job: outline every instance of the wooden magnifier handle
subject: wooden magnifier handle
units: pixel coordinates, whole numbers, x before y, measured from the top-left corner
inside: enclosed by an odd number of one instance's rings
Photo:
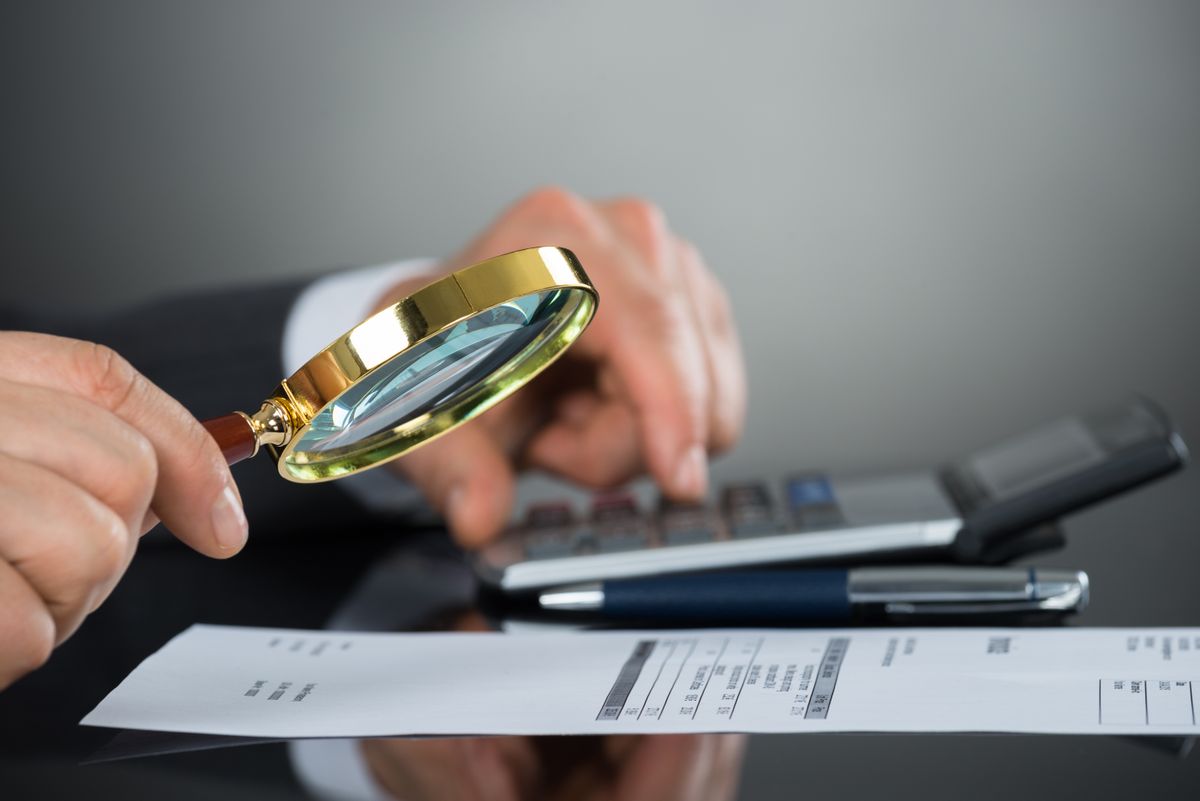
[[[202,426],[209,432],[220,448],[228,464],[232,465],[256,455],[261,445],[284,447],[290,440],[294,430],[290,415],[282,398],[274,398],[262,403],[260,409],[252,415],[237,412],[203,421]]]
[[[202,425],[218,444],[228,464],[232,465],[254,456],[259,448],[255,431],[249,419],[243,414],[235,412],[227,415],[202,421]]]

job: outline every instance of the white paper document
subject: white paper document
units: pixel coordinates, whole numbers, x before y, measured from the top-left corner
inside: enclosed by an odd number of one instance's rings
[[[142,663],[83,721],[85,725],[272,738],[426,735],[671,733],[708,732],[962,731],[1121,734],[1196,734],[1200,691],[1200,629],[841,629],[543,633],[520,635],[481,633],[363,634],[194,625]]]

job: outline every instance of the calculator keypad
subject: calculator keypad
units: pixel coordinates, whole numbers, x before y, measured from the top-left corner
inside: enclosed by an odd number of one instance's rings
[[[588,523],[576,547],[576,554],[593,553],[610,553],[641,549],[650,544],[652,532],[651,527],[641,514],[633,497],[624,493],[601,494],[594,498]]]
[[[678,502],[661,497],[654,512],[643,511],[631,494],[621,492],[597,494],[593,499],[587,514],[582,519],[575,514],[570,504],[561,502],[535,504],[528,509],[524,524],[515,532],[521,539],[527,561],[639,550],[651,547],[667,547],[701,544],[729,538],[739,539],[774,535],[787,529],[775,508],[767,485],[758,481],[724,486],[718,505]]]

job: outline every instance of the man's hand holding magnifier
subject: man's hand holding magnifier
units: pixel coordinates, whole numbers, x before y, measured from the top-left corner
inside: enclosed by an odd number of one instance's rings
[[[190,413],[136,371],[124,358],[107,348],[76,340],[23,332],[0,332],[0,565],[0,690],[46,661],[52,649],[66,639],[108,597],[130,563],[140,537],[162,520],[177,537],[207,556],[223,558],[236,554],[247,540],[247,522],[229,470],[216,444]]]
[[[484,415],[394,462],[394,467],[415,484],[444,515],[457,539],[470,548],[497,535],[509,516],[516,470],[526,467],[542,469],[589,486],[612,486],[647,470],[667,494],[681,499],[700,498],[707,488],[706,456],[733,446],[742,429],[746,400],[744,365],[727,297],[693,246],[672,232],[658,208],[636,198],[594,203],[556,188],[533,191],[502,214],[485,232],[443,266],[446,272],[512,250],[547,244],[564,246],[577,254],[603,301],[591,326],[557,363],[519,392]],[[381,306],[408,294],[425,280],[395,286]]]

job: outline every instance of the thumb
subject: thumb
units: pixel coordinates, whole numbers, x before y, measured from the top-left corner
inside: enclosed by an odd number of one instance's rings
[[[511,464],[496,442],[483,427],[477,424],[467,424],[399,459],[395,467],[419,489],[432,506],[442,514],[454,538],[465,548],[477,547],[496,537],[503,528],[511,510],[515,479]]]

